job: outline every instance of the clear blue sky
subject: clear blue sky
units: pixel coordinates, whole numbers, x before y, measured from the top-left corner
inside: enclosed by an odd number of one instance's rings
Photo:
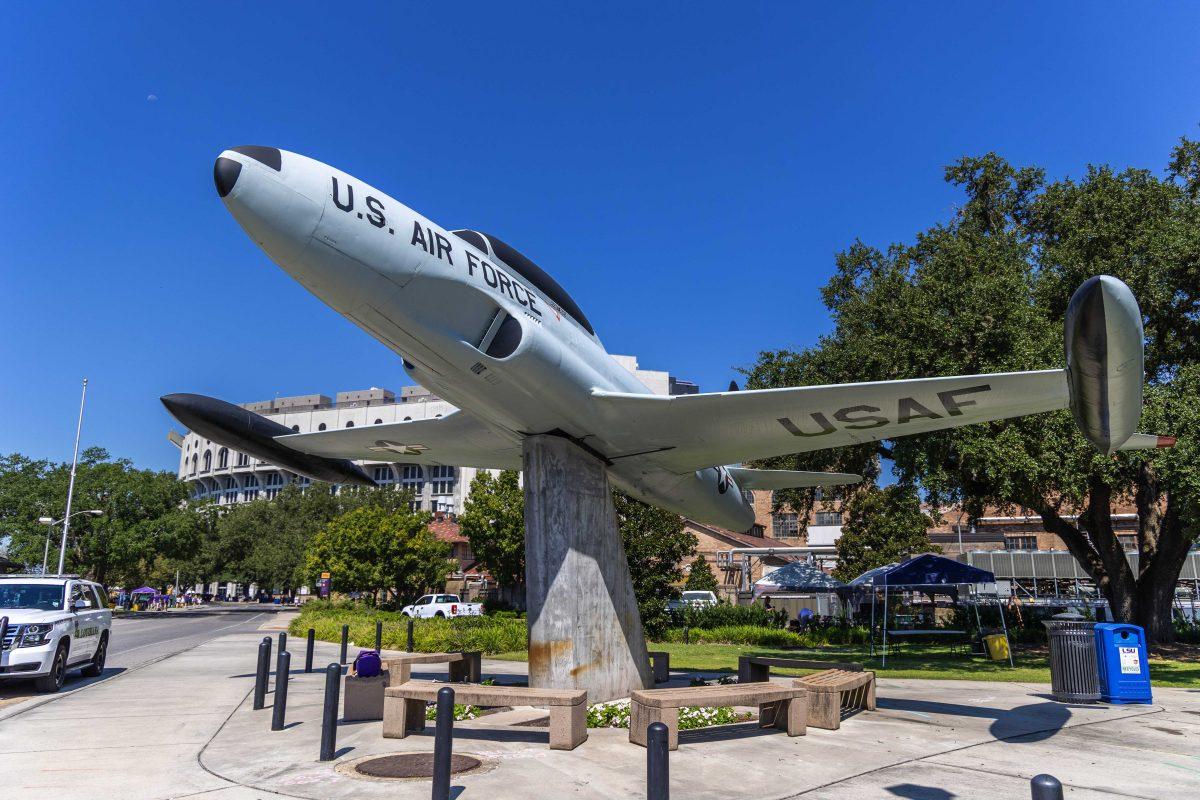
[[[69,459],[81,376],[92,379],[84,439],[145,466],[174,468],[177,456],[164,437],[172,423],[156,399],[169,391],[196,391],[236,401],[409,383],[397,358],[316,300],[268,261],[223,209],[212,186],[212,163],[225,146],[263,143],[301,152],[358,175],[446,226],[479,228],[503,236],[555,275],[579,301],[611,352],[637,354],[645,368],[664,369],[718,391],[762,349],[807,346],[829,325],[817,291],[831,272],[834,254],[857,237],[881,247],[949,216],[959,197],[942,183],[942,167],[959,156],[995,150],[1016,162],[1044,165],[1054,175],[1079,175],[1090,161],[1161,169],[1178,136],[1200,134],[1200,13],[1194,5],[1040,4],[962,8],[957,4],[858,5],[836,10],[798,4],[385,4],[203,3],[6,3],[0,10],[0,279],[0,451]]]

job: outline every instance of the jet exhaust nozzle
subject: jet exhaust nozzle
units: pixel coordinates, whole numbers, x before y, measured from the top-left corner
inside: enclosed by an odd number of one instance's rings
[[[309,478],[332,483],[346,483],[374,487],[375,483],[362,469],[349,460],[329,458],[302,453],[279,443],[275,437],[290,435],[294,433],[291,429],[231,403],[198,394],[180,393],[163,396],[160,401],[176,419],[195,433],[220,444]]]
[[[1071,409],[1080,431],[1096,449],[1106,454],[1114,453],[1133,437],[1140,420],[1144,379],[1143,330],[1141,313],[1134,295],[1126,284],[1113,276],[1101,275],[1089,279],[1078,288],[1070,300],[1065,319],[1065,347]]]

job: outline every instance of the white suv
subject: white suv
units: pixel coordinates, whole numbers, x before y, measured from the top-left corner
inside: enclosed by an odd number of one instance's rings
[[[103,669],[111,630],[111,612],[105,590],[99,584],[72,576],[48,577],[22,576],[1,576],[0,581],[0,679],[32,678],[38,691],[53,692],[61,688],[68,669],[82,667],[84,676],[99,676]]]

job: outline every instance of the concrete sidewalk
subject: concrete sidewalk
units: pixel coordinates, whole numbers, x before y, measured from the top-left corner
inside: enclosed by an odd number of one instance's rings
[[[1200,690],[1158,689],[1155,706],[1065,706],[1048,700],[1045,686],[955,681],[882,680],[879,686],[879,710],[850,717],[838,732],[815,729],[795,739],[748,724],[681,733],[679,750],[670,756],[672,792],[678,798],[912,798],[916,800],[963,798],[1027,799],[1029,778],[1040,771],[1057,775],[1068,787],[1068,798],[1185,797],[1200,793]],[[432,749],[432,730],[401,740],[383,740],[379,721],[339,724],[339,764],[318,762],[323,676],[318,669],[337,657],[337,647],[319,642],[314,674],[303,675],[303,642],[292,639],[293,665],[286,730],[270,733],[270,709],[252,711],[250,702],[256,646],[262,632],[233,634],[0,721],[0,770],[13,797],[157,799],[199,796],[219,800],[280,796],[310,798],[426,798],[429,781],[379,782],[350,777],[347,763],[368,755]],[[591,730],[588,742],[571,752],[548,750],[546,729],[494,724],[486,718],[456,725],[455,749],[484,759],[484,769],[452,779],[462,800],[543,797],[609,798],[645,796],[645,751],[628,743],[625,730]],[[524,664],[488,661],[484,673],[523,674]]]

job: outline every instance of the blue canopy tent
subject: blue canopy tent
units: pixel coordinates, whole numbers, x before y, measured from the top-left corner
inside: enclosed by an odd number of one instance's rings
[[[974,601],[976,596],[975,587],[981,584],[995,584],[995,577],[992,573],[955,560],[932,554],[924,554],[905,561],[875,568],[860,575],[847,584],[852,588],[871,592],[871,631],[875,624],[875,592],[883,588],[882,663],[886,664],[888,634],[888,589],[919,591],[932,594],[939,592],[951,594],[957,599],[959,587],[969,587],[969,593]],[[996,599],[1005,638],[1009,637],[998,594]],[[977,626],[981,628],[977,600],[973,603]],[[872,654],[874,654],[874,638],[872,634],[871,640]],[[1010,666],[1013,665],[1010,648],[1009,655]],[[936,629],[920,633],[937,633]]]

